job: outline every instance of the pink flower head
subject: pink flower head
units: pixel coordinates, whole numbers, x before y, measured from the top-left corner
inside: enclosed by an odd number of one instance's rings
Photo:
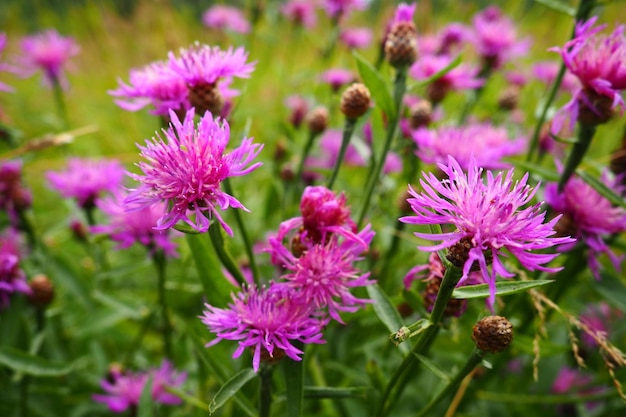
[[[170,110],[188,109],[190,105],[188,99],[188,91],[187,84],[181,75],[176,72],[165,63],[161,62],[155,62],[139,69],[131,69],[129,77],[129,84],[125,84],[120,80],[118,89],[109,91],[110,95],[123,98],[115,100],[116,104],[127,111],[136,111],[148,105],[153,105],[152,114],[166,116]]]
[[[373,37],[372,31],[366,27],[359,28],[347,28],[342,30],[340,34],[340,41],[350,49],[356,49],[367,48],[372,43]]]
[[[352,82],[355,80],[355,76],[353,72],[349,70],[338,68],[334,68],[326,71],[320,76],[320,80],[330,85],[333,91],[336,92],[340,90],[342,86]]]
[[[19,213],[32,206],[32,194],[22,183],[22,165],[21,161],[7,161],[5,162],[0,162],[0,209],[6,211],[12,223],[17,226],[19,220]]]
[[[166,204],[162,202],[145,207],[139,210],[127,211],[123,204],[125,193],[119,191],[108,197],[97,200],[97,206],[108,218],[108,224],[90,227],[92,232],[108,234],[112,240],[118,242],[118,249],[125,249],[137,242],[152,251],[159,249],[169,256],[176,256],[176,244],[172,242],[167,230],[155,230],[158,221],[164,214],[166,210]]]
[[[302,123],[305,119],[307,113],[309,109],[309,104],[305,98],[299,95],[290,95],[285,100],[285,105],[292,111],[289,117],[289,121],[294,127],[298,128]]]
[[[344,229],[354,232],[356,229],[356,225],[350,217],[350,210],[346,203],[346,196],[342,193],[338,196],[333,192],[325,187],[321,186],[309,186],[305,188],[301,199],[300,210],[302,215],[299,222],[307,234],[307,237],[318,243],[324,240],[324,236],[329,233],[340,232]],[[282,232],[279,229],[279,238]],[[287,224],[283,223],[281,229]]]
[[[360,10],[364,10],[367,6],[367,2],[364,0],[323,0],[322,4],[326,12],[331,18],[335,19],[339,19],[346,16],[354,11]]]
[[[18,233],[9,228],[9,231],[0,236],[0,310],[9,306],[11,294],[17,293],[30,294],[31,290],[27,283],[25,273],[20,267],[20,250],[17,244],[19,238]]]
[[[471,40],[478,52],[489,67],[495,69],[499,68],[507,61],[513,58],[525,55],[529,49],[530,43],[530,39],[518,40],[515,26],[512,20],[502,14],[498,7],[492,5],[474,16],[473,23],[474,32]]]
[[[281,6],[281,13],[288,19],[297,24],[310,29],[316,26],[317,22],[316,9],[316,3],[309,0],[290,0]]]
[[[17,72],[17,69],[10,65],[0,61],[0,72]],[[1,55],[6,46],[6,33],[0,33],[0,55]],[[8,92],[12,92],[13,88],[10,86],[1,82],[0,83],[0,91]]]
[[[250,24],[246,19],[243,13],[235,7],[217,4],[212,6],[203,13],[202,22],[209,28],[221,30],[228,30],[237,33],[245,34],[249,32],[251,28]]]
[[[559,225],[561,230],[569,234],[575,235],[577,239],[584,242],[589,247],[588,258],[590,268],[596,278],[600,278],[600,264],[597,257],[603,253],[609,256],[616,270],[620,270],[620,266],[623,256],[617,256],[604,241],[603,236],[619,233],[626,231],[626,212],[624,208],[615,206],[579,177],[573,176],[566,184],[562,193],[558,193],[558,185],[554,183],[548,184],[545,191],[546,202],[557,212],[563,215],[562,221]],[[603,176],[603,182],[621,196],[626,194],[626,188],[620,184],[619,179],[610,177],[606,172]],[[573,245],[561,248],[568,251]]]
[[[391,22],[391,25],[401,22],[412,22],[416,7],[416,3],[408,4],[404,3],[400,3],[397,7],[393,18]]]
[[[607,25],[594,26],[597,20],[597,15],[585,22],[577,23],[574,38],[566,43],[563,48],[555,47],[549,50],[560,53],[568,70],[577,77],[582,85],[575,93],[571,101],[558,111],[553,124],[555,131],[559,131],[561,126],[569,119],[569,125],[572,130],[579,114],[581,102],[596,114],[600,112],[589,95],[592,92],[607,99],[611,109],[618,107],[624,108],[624,101],[620,94],[620,90],[626,89],[626,37],[624,33],[624,25],[617,26],[610,35],[598,35]]]
[[[66,170],[58,172],[49,171],[46,176],[51,186],[59,192],[64,198],[75,198],[81,208],[89,209],[94,207],[97,200],[103,192],[112,192],[120,187],[124,174],[124,169],[118,160],[95,160],[89,159],[71,158],[68,162]]]
[[[146,372],[124,373],[116,369],[111,371],[109,376],[101,381],[101,386],[108,395],[96,394],[92,395],[93,400],[106,404],[111,411],[118,413],[123,412],[129,408],[137,407],[144,389],[149,380],[151,380],[151,396],[154,401],[162,404],[171,405],[181,404],[182,400],[165,390],[165,386],[179,387],[183,384],[187,377],[186,373],[177,373],[169,362],[165,360],[159,369],[152,369]]]
[[[437,34],[438,43],[437,54],[449,54],[471,38],[471,30],[466,26],[462,24],[453,22],[443,27]]]
[[[232,357],[237,358],[248,348],[253,351],[253,370],[258,371],[262,356],[278,359],[284,354],[295,361],[300,361],[303,352],[293,345],[294,340],[307,344],[312,343],[324,343],[321,331],[328,321],[313,314],[312,306],[303,302],[299,297],[295,297],[294,291],[284,285],[270,283],[269,287],[258,288],[254,286],[247,287],[237,295],[232,296],[233,301],[225,310],[205,304],[206,309],[200,319],[218,337],[205,346],[209,347],[223,340],[236,340],[239,345]]]
[[[548,61],[534,63],[532,69],[532,73],[535,78],[550,87],[556,79],[560,66],[558,62]],[[580,87],[580,83],[577,78],[570,71],[566,71],[559,87],[563,91],[574,94]]]
[[[479,167],[475,159],[471,160],[466,174],[457,161],[450,155],[447,165],[437,164],[448,179],[440,180],[432,173],[424,173],[420,183],[424,191],[419,193],[409,186],[409,192],[412,197],[407,200],[416,215],[400,218],[403,223],[423,225],[436,224],[452,226],[454,231],[440,234],[414,233],[419,238],[442,242],[432,247],[420,246],[420,250],[432,252],[447,248],[457,267],[462,268],[461,284],[467,279],[473,268],[480,270],[484,279],[490,286],[489,306],[495,301],[495,282],[498,275],[507,278],[515,276],[505,268],[501,257],[507,257],[504,249],[518,260],[522,266],[530,270],[557,271],[561,269],[542,266],[553,260],[558,254],[534,253],[530,251],[545,249],[561,244],[573,242],[570,237],[554,238],[548,237],[555,233],[553,229],[558,217],[544,224],[545,212],[540,211],[541,203],[523,209],[534,197],[536,190],[527,185],[528,173],[519,181],[513,182],[513,169],[505,173],[501,172],[495,176],[491,171],[487,171],[487,182],[483,182],[483,169]],[[491,272],[487,267],[492,262]]]
[[[172,227],[181,219],[200,232],[206,232],[209,227],[209,217],[215,217],[231,237],[233,232],[222,219],[217,209],[225,210],[230,207],[248,210],[235,198],[227,194],[220,189],[221,182],[229,177],[246,175],[263,164],[259,162],[250,164],[262,149],[264,145],[252,144],[252,138],[244,138],[241,145],[229,153],[224,153],[231,137],[228,122],[219,118],[214,119],[210,112],[204,114],[196,127],[194,123],[195,110],[189,109],[182,123],[174,112],[170,111],[171,124],[168,130],[163,130],[165,141],[158,134],[151,142],[147,140],[145,146],[138,145],[142,155],[148,161],[137,163],[144,175],[127,174],[142,184],[131,192],[124,202],[128,209],[140,209],[157,204],[164,200],[167,204],[167,213],[157,221],[156,230],[164,230]]]
[[[58,83],[62,85],[66,83],[63,73],[63,67],[69,59],[79,53],[80,48],[71,37],[63,37],[55,30],[47,30],[22,39],[22,49],[24,54],[22,58],[22,63],[27,74],[30,75],[34,72],[39,69],[43,71],[47,82],[51,84]]]
[[[495,169],[504,168],[510,165],[501,160],[505,157],[521,154],[525,150],[527,141],[524,137],[511,140],[506,129],[502,127],[496,127],[489,123],[480,123],[458,126],[443,126],[436,129],[419,128],[413,132],[413,140],[417,146],[416,155],[426,163],[445,163],[448,159],[448,155],[452,156],[459,165],[465,170],[469,169],[473,158],[479,166],[488,169]]]

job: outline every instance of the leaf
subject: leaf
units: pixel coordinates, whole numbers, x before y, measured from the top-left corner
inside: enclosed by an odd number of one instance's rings
[[[545,6],[553,10],[571,17],[575,17],[576,13],[576,10],[564,3],[558,1],[552,0],[535,0],[536,2]]]
[[[581,170],[577,170],[576,173],[589,185],[593,188],[600,194],[608,200],[613,204],[621,207],[626,208],[626,199],[619,195],[605,184],[601,182],[596,178]]]
[[[154,414],[152,408],[154,402],[152,399],[152,391],[153,379],[151,376],[146,382],[141,393],[137,410],[136,417],[152,417]]]
[[[211,247],[211,243],[207,234],[193,235],[189,234],[185,236],[195,262],[196,268],[208,303],[216,304],[228,299],[230,292],[233,287],[229,285],[222,272],[221,265],[217,259],[214,251]]]
[[[96,290],[92,294],[93,299],[108,307],[122,314],[127,317],[132,319],[139,320],[147,314],[138,309],[128,305],[100,291]]]
[[[304,378],[303,361],[295,361],[286,357],[283,361],[284,379],[285,377],[287,404],[287,415],[290,417],[301,417],[303,413],[304,383]],[[303,351],[305,345],[301,342],[297,342],[299,344],[295,347]]]
[[[421,362],[434,374],[438,377],[445,382],[450,382],[450,376],[442,370],[433,362],[428,358],[422,355],[415,353],[413,353],[416,358]]]
[[[372,97],[379,108],[392,120],[396,110],[392,96],[385,81],[379,72],[369,63],[362,58],[357,52],[353,52],[357,65],[360,76],[364,83],[368,88]]]
[[[307,398],[317,399],[330,398],[358,398],[362,399],[367,398],[367,395],[371,388],[367,386],[343,387],[314,387],[308,386],[304,388],[304,396]]]
[[[19,372],[29,375],[43,377],[52,377],[65,375],[71,372],[74,367],[73,363],[54,362],[45,359],[8,346],[4,346],[0,348],[0,364],[4,365],[13,370]]]
[[[518,281],[496,282],[496,295],[500,296],[513,294],[523,292],[533,288],[549,284],[555,281],[553,280],[536,280],[532,281]],[[484,298],[489,297],[490,292],[488,284],[480,284],[455,288],[452,295],[452,298],[459,299]]]
[[[371,285],[367,286],[367,291],[370,298],[374,301],[373,306],[375,312],[381,321],[392,334],[405,325],[404,324],[399,313],[388,297],[376,283]],[[407,343],[399,345],[400,350],[405,354],[409,352],[409,347]]]
[[[555,182],[559,181],[560,177],[556,171],[552,171],[543,167],[542,166],[523,161],[513,161],[514,165],[523,169],[537,177],[542,180],[546,181]]]
[[[626,285],[616,276],[603,270],[600,274],[601,278],[600,280],[596,281],[592,287],[606,299],[612,305],[622,311],[626,311]]]
[[[209,413],[211,414],[224,405],[224,403],[234,395],[248,382],[258,375],[250,368],[248,368],[241,371],[228,380],[218,391],[212,399],[209,405]]]
[[[445,75],[453,69],[460,65],[462,61],[461,55],[458,55],[456,58],[443,68],[434,74],[427,78],[419,81],[413,84],[409,87],[409,91],[417,87],[423,86],[431,83],[435,81]]]

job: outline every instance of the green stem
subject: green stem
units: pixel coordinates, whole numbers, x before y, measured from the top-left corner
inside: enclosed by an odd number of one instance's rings
[[[342,163],[351,138],[355,127],[356,121],[355,119],[346,118],[343,133],[342,142],[338,156],[331,176],[328,183],[327,188],[332,189]]]
[[[262,365],[260,372],[260,394],[259,413],[259,417],[269,417],[272,399],[271,396],[271,390],[273,366],[269,365]]]
[[[171,335],[172,329],[166,299],[165,282],[166,284],[166,258],[162,250],[156,250],[152,257],[157,272],[158,282],[158,300],[160,307],[163,323],[162,334],[164,351],[167,358],[172,359]]]
[[[239,269],[236,265],[228,251],[226,250],[221,232],[221,228],[219,224],[214,224],[207,230],[216,253],[222,264],[240,286],[245,286],[246,281]]]
[[[314,141],[318,134],[309,130],[309,135],[307,141],[305,145],[298,165],[298,169],[297,169],[295,182],[299,185],[302,180],[302,177],[304,169],[304,165],[307,158],[312,148]]]
[[[590,145],[596,131],[596,127],[582,124],[580,124],[578,137],[578,141],[574,145],[572,150],[568,158],[558,184],[558,191],[562,192],[567,182],[582,160]]]
[[[282,362],[284,374],[284,379],[286,384],[287,410],[287,415],[290,417],[302,417],[303,413],[304,383],[304,360],[298,361],[291,360],[290,358],[285,358]],[[305,347],[304,343],[297,341],[294,344],[296,348],[304,351]]]
[[[415,417],[423,417],[429,414],[434,407],[459,387],[464,378],[471,373],[482,360],[482,353],[475,349],[468,359],[464,367],[457,373],[453,379],[449,381],[445,388],[422,409]]]
[[[236,222],[240,231],[244,245],[246,253],[248,257],[249,266],[251,270],[255,284],[259,285],[259,275],[255,257],[253,249],[249,238],[247,232],[247,230],[243,221],[239,210],[233,210]],[[231,184],[228,178],[223,182],[224,188],[227,194],[233,195]]]
[[[402,99],[406,90],[406,78],[408,68],[405,67],[397,69],[396,76],[394,83],[394,114],[392,115],[386,130],[386,137],[382,154],[378,158],[377,162],[373,168],[373,173],[370,174],[366,190],[365,197],[356,227],[360,229],[368,210],[370,204],[374,189],[377,184],[386,161],[386,158],[396,133],[401,112]]]
[[[62,87],[57,77],[52,80],[52,85],[54,97],[55,102],[59,116],[62,120],[64,129],[69,129],[69,121]]]

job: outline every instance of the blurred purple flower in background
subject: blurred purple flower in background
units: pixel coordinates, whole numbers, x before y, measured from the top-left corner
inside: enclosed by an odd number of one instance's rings
[[[342,43],[351,49],[358,49],[367,48],[372,42],[373,38],[373,34],[370,28],[364,27],[358,28],[346,28],[341,31],[339,38]]]
[[[4,210],[8,214],[10,222],[15,226],[19,223],[19,216],[20,212],[31,207],[32,203],[32,193],[22,183],[22,165],[21,161],[7,161],[0,163],[0,210]]]
[[[249,33],[251,28],[250,24],[246,19],[242,11],[235,7],[218,4],[212,6],[203,13],[202,21],[205,26],[212,29],[225,30],[243,34]]]
[[[289,0],[281,6],[281,13],[295,24],[303,26],[310,29],[316,26],[317,22],[316,9],[317,7],[316,2],[309,0]]]
[[[26,276],[24,272],[20,267],[21,252],[19,246],[19,236],[17,232],[12,229],[9,229],[0,236],[0,310],[9,306],[12,294],[17,293],[30,294],[31,290],[26,280]]]
[[[57,83],[62,86],[66,86],[67,83],[64,75],[63,68],[68,62],[69,59],[79,53],[80,48],[73,38],[61,36],[56,30],[52,29],[29,36],[23,38],[21,43],[23,54],[21,58],[21,62],[23,70],[26,76],[29,76],[37,70],[42,70],[44,73],[44,79],[48,84],[53,85]]]
[[[560,66],[559,62],[549,61],[533,63],[532,69],[532,73],[535,78],[550,87],[556,79]],[[574,94],[580,87],[580,83],[576,76],[573,75],[570,71],[566,71],[559,87],[562,91]]]
[[[366,0],[322,0],[322,5],[326,12],[329,16],[334,19],[340,19],[347,16],[354,11],[363,10],[368,6]]]
[[[623,319],[623,312],[618,309],[612,307],[604,301],[593,305],[588,305],[580,315],[581,322],[585,324],[594,335],[601,336],[608,339],[610,335],[610,331],[613,326]],[[598,344],[593,336],[585,331],[583,331],[581,335],[581,339],[586,346],[591,349],[596,349]]]
[[[354,81],[356,77],[352,71],[340,68],[332,68],[323,72],[320,77],[320,80],[325,83],[329,84],[334,92],[338,91],[345,85],[350,83]]]

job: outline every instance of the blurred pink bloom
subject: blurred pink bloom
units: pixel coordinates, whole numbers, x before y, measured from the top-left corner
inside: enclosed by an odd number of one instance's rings
[[[336,129],[327,129],[323,134],[319,141],[319,147],[323,155],[317,157],[313,156],[309,157],[306,163],[307,167],[313,167],[327,169],[332,169],[334,166],[339,155],[343,134],[342,130]],[[350,142],[344,156],[343,164],[350,166],[364,166],[366,162],[364,158],[359,153],[354,145]]]
[[[289,117],[289,121],[293,126],[297,128],[301,125],[304,120],[309,109],[309,104],[305,98],[299,95],[289,95],[285,100],[285,105],[292,111]]]
[[[290,0],[281,6],[281,13],[290,20],[296,24],[303,26],[310,29],[316,26],[317,22],[316,9],[317,8],[316,3],[310,0]]]
[[[320,80],[330,85],[333,91],[337,92],[345,85],[350,83],[355,80],[355,76],[353,72],[349,70],[338,68],[331,68],[322,73]]]
[[[0,210],[4,210],[7,213],[12,224],[17,225],[19,222],[19,215],[21,211],[31,207],[32,203],[32,193],[22,184],[22,165],[21,161],[8,161],[4,162],[0,162]]]
[[[613,308],[608,304],[604,302],[600,302],[600,303],[588,306],[580,315],[580,320],[595,334],[608,338],[610,329],[612,325],[616,324],[619,320],[623,319],[623,314],[620,310]],[[597,346],[597,342],[591,335],[583,331],[581,335],[582,342],[589,348],[594,350]]]
[[[51,85],[57,83],[64,86],[66,82],[63,72],[63,67],[69,59],[79,53],[80,48],[74,40],[70,37],[63,37],[55,30],[49,30],[25,37],[24,36],[21,43],[23,54],[21,61],[26,76],[30,75],[37,70],[42,70],[45,76],[44,80]]]
[[[364,0],[322,0],[322,5],[326,12],[331,18],[335,19],[339,19],[346,16],[354,11],[360,10],[364,10],[367,6],[367,2]]]
[[[464,25],[459,23],[454,22],[446,25],[436,34],[439,42],[437,50],[437,54],[448,54],[452,53],[471,38],[471,29]]]
[[[413,21],[413,17],[415,12],[416,7],[416,3],[409,4],[405,3],[400,3],[396,8],[394,16],[391,22],[391,26],[396,23],[401,22]]]
[[[551,86],[556,79],[560,66],[559,62],[549,61],[535,63],[532,68],[532,72],[534,77],[548,86]],[[573,75],[570,71],[566,71],[559,88],[563,91],[574,94],[580,87],[580,83],[575,75]]]
[[[19,236],[17,232],[12,229],[8,229],[8,231],[0,235],[0,310],[9,306],[12,294],[17,293],[30,294],[31,290],[26,280],[26,276],[24,272],[20,267],[21,250],[18,246]]]
[[[212,6],[204,12],[202,18],[203,24],[209,28],[223,30],[228,30],[237,33],[245,34],[249,32],[251,28],[250,24],[246,19],[242,11],[234,7],[218,4],[213,6]]]
[[[340,39],[348,48],[352,49],[356,49],[367,48],[372,43],[373,37],[372,31],[369,28],[363,27],[361,28],[347,28],[342,30],[340,34]]]
[[[68,160],[67,167],[64,171],[55,172],[51,171],[47,172],[46,176],[51,186],[55,189],[65,198],[75,198],[78,204],[81,208],[90,209],[95,207],[96,202],[103,192],[112,192],[120,187],[124,174],[124,170],[120,162],[116,160],[96,160],[88,159],[72,158]]]

